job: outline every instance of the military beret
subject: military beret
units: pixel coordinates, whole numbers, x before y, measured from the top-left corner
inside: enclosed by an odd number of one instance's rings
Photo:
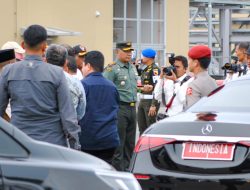
[[[193,47],[189,50],[188,55],[189,57],[193,59],[208,58],[212,57],[211,56],[211,49],[208,47],[204,45],[198,45]]]
[[[6,49],[4,50],[0,50],[0,64],[3,62],[8,61],[14,59],[15,59],[15,54],[14,49]]]
[[[146,49],[145,48],[142,52],[142,54],[144,57],[151,58],[155,58],[156,54],[156,51],[150,48]]]
[[[134,50],[132,47],[132,43],[130,42],[120,42],[116,44],[116,48],[121,49],[123,51],[130,51],[128,50],[132,51]]]

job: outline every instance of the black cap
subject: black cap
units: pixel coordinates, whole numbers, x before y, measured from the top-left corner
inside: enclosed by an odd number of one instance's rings
[[[79,56],[83,56],[87,54],[87,50],[86,47],[85,47],[81,45],[77,45],[73,47],[74,51],[75,54]]]
[[[129,50],[133,51],[134,49],[132,47],[132,43],[130,42],[120,42],[116,44],[116,48],[120,49],[124,51],[129,51]]]
[[[4,50],[0,50],[0,63],[14,59],[15,59],[15,54],[14,49],[6,49]]]

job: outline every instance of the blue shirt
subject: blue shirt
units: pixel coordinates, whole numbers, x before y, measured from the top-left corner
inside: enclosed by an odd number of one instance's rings
[[[112,82],[104,78],[100,72],[93,72],[81,81],[85,90],[87,103],[86,110],[84,117],[79,122],[82,130],[80,137],[80,141],[82,149],[91,150],[100,150],[117,147],[119,144],[119,139],[117,127],[117,115],[119,107],[119,94],[116,88]]]

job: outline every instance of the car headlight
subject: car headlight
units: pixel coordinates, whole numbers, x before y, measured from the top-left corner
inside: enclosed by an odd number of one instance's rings
[[[141,190],[141,188],[138,182],[132,174],[126,172],[108,171],[95,171],[96,175],[102,179],[103,181],[116,190]]]

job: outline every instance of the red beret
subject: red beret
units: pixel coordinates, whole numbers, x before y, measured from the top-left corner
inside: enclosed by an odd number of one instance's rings
[[[208,58],[212,57],[211,56],[211,49],[209,47],[202,45],[198,45],[193,47],[189,50],[188,55],[189,57],[193,59]]]

